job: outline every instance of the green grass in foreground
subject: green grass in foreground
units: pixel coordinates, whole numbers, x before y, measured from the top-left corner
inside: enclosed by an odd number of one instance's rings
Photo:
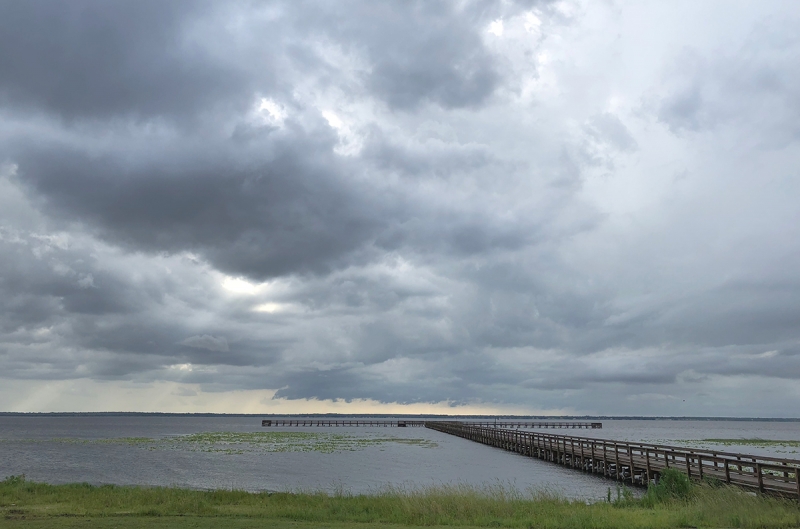
[[[75,485],[49,485],[12,477],[0,482],[0,526],[25,528],[66,527],[246,528],[255,527],[301,528],[324,527],[345,529],[354,528],[417,526],[581,528],[617,528],[737,527],[776,528],[800,526],[800,507],[795,501],[758,497],[727,487],[690,486],[682,475],[649,492],[640,500],[627,494],[617,501],[588,504],[534,491],[522,492],[500,485],[477,488],[465,485],[436,487],[423,490],[388,488],[371,495],[329,495],[322,493],[250,493],[239,491],[200,491],[184,489]]]

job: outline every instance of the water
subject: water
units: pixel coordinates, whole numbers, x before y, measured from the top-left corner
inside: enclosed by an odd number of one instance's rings
[[[423,428],[261,428],[259,417],[123,416],[88,416],[0,416],[0,477],[25,473],[28,479],[53,483],[87,482],[97,484],[172,486],[209,489],[348,491],[354,493],[371,493],[389,485],[411,488],[446,484],[509,485],[518,489],[545,488],[575,499],[603,499],[612,481]],[[681,445],[707,446],[698,440],[713,438],[754,438],[800,441],[800,422],[625,420],[604,422],[603,430],[552,430],[548,432],[580,436]],[[230,432],[233,441],[249,440],[248,435],[269,432],[297,432],[321,434],[329,443],[322,445],[305,445],[303,441],[272,445],[253,443],[208,443],[205,437],[187,438],[183,436],[210,432]],[[797,458],[798,446],[786,445],[715,447],[722,450]],[[321,446],[326,450],[292,451],[299,447]]]

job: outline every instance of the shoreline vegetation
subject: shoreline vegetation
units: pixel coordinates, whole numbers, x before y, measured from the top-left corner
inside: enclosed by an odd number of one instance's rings
[[[659,485],[653,486],[639,499],[626,489],[609,489],[607,501],[591,503],[567,499],[543,490],[522,491],[500,484],[477,487],[466,485],[447,485],[425,488],[387,487],[369,495],[353,495],[342,489],[331,495],[323,492],[257,493],[233,490],[208,491],[158,487],[95,486],[87,484],[53,485],[28,481],[22,476],[11,476],[0,482],[0,527],[38,528],[67,527],[247,528],[254,527],[302,528],[321,527],[340,528],[447,527],[580,528],[659,528],[700,527],[784,528],[800,526],[800,505],[797,501],[755,495],[738,489],[711,483],[694,484],[678,472],[664,474]]]

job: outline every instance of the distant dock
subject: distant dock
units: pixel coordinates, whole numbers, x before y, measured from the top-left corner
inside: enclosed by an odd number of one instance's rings
[[[506,421],[456,421],[459,423],[471,426],[475,426],[491,428],[518,429],[523,428],[548,429],[548,428],[565,429],[602,429],[602,422],[587,422],[565,421],[561,422],[545,421],[514,421],[510,422]],[[445,422],[457,422],[455,421],[442,421]]]
[[[399,420],[337,420],[315,419],[295,419],[272,419],[262,420],[262,427],[368,427],[425,427],[425,421]]]
[[[425,427],[426,421],[420,420],[375,420],[364,419],[342,420],[320,419],[288,418],[286,419],[268,419],[262,420],[262,427]],[[447,423],[494,428],[518,429],[527,428],[546,429],[550,428],[567,429],[595,429],[602,428],[602,422],[587,422],[565,421],[556,422],[550,421],[442,421]]]

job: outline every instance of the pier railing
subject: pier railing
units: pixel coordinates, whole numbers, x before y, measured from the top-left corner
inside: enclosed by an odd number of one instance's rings
[[[695,479],[711,479],[767,493],[800,498],[800,460],[717,451],[699,450],[672,446],[589,438],[477,426],[467,423],[445,422],[426,422],[428,428],[541,459],[637,485],[646,485],[659,479],[662,471],[667,468],[674,468]]]

